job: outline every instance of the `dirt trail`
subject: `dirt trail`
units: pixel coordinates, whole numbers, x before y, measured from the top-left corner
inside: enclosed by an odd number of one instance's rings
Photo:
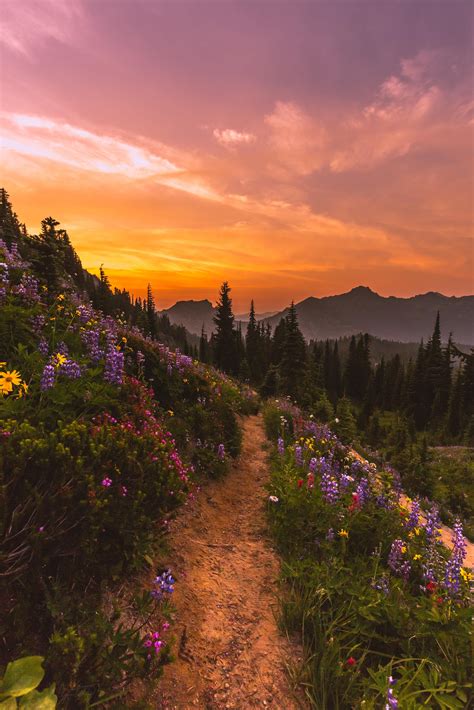
[[[261,417],[247,417],[244,423],[243,449],[239,460],[225,479],[207,484],[194,505],[184,510],[171,525],[169,558],[177,580],[173,601],[177,609],[175,629],[181,642],[179,656],[176,662],[165,668],[165,673],[147,699],[151,707],[166,710],[197,708],[216,710],[231,708],[237,710],[270,707],[279,710],[295,710],[305,705],[293,695],[285,670],[285,662],[299,660],[302,650],[278,633],[274,614],[276,607],[276,584],[279,568],[278,557],[271,547],[265,532],[264,501],[266,497],[265,484],[269,474],[264,447],[265,441]]]

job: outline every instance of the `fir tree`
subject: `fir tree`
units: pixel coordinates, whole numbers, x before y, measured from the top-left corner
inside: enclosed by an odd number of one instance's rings
[[[294,303],[292,301],[286,320],[286,330],[282,356],[279,367],[282,391],[293,398],[298,399],[301,394],[306,363],[306,343],[299,327],[296,310]]]
[[[225,372],[232,374],[237,374],[239,367],[237,345],[236,341],[237,337],[234,325],[234,316],[232,310],[232,301],[229,294],[231,290],[227,282],[224,282],[221,287],[214,317],[215,329],[213,344],[215,362],[218,367]]]

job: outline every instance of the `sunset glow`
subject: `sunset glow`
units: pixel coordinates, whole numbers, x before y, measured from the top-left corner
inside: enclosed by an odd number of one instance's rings
[[[473,118],[471,25],[473,4],[466,2],[221,2],[191,1],[5,0],[2,4],[1,91],[0,117],[2,180],[20,217],[31,232],[38,232],[41,219],[51,214],[67,229],[85,267],[96,273],[102,263],[113,284],[142,295],[150,281],[160,308],[185,298],[214,298],[224,278],[232,284],[236,312],[246,309],[253,296],[260,311],[282,308],[291,300],[337,293],[364,283],[383,295],[407,296],[435,289],[452,296],[473,293],[472,234],[472,138]]]

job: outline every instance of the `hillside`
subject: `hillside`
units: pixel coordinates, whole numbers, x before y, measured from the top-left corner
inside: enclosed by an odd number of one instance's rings
[[[161,311],[160,314],[167,316],[172,324],[184,326],[190,334],[200,335],[203,326],[208,336],[214,331],[215,326],[213,318],[217,310],[208,299],[198,301],[193,300],[179,301],[169,308]],[[248,322],[248,314],[237,314],[235,317],[236,323],[241,323],[243,324]],[[276,314],[272,312],[256,314],[257,320],[263,320],[271,317]]]

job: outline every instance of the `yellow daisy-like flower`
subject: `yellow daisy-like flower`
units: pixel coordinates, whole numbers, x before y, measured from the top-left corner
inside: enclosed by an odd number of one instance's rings
[[[413,558],[414,561],[420,560],[421,559],[421,555],[419,554],[415,554]]]
[[[174,412],[172,410],[168,410],[168,412],[167,412],[170,417],[173,417],[174,416]]]
[[[54,356],[56,368],[62,365],[66,362],[67,358],[63,354],[58,352]]]
[[[415,526],[414,531],[415,535],[418,536],[420,535],[421,529],[422,528],[416,527]]]
[[[400,548],[402,553],[406,553],[407,549],[408,548],[404,545]]]
[[[28,385],[24,382],[22,382],[19,389],[18,396],[20,398],[27,395],[28,390]]]
[[[343,529],[341,529],[338,534],[341,537],[349,538],[349,534],[347,530]]]
[[[474,579],[474,575],[470,572],[463,568],[462,567],[460,573],[463,580],[467,582],[473,581]]]
[[[13,386],[18,386],[21,382],[21,376],[19,372],[15,370],[10,371],[4,371],[0,372],[0,390],[5,393],[9,393],[13,390]]]
[[[63,301],[65,297],[64,294],[59,294],[57,298],[58,301]]]
[[[121,339],[123,343],[127,343],[127,339],[126,337],[122,337],[122,339]]]

